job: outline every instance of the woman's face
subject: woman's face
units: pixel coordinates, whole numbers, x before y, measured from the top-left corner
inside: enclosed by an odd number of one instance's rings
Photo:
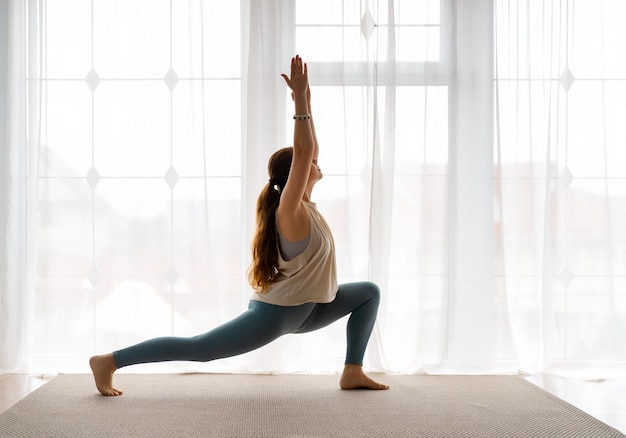
[[[313,181],[314,182],[318,181],[323,178],[323,175],[321,170],[318,164],[317,159],[313,159],[311,165],[311,167],[309,177],[309,181]]]

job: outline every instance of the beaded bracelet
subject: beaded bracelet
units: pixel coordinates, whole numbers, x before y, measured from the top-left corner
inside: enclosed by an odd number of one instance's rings
[[[298,116],[297,114],[293,116],[294,121],[295,120],[307,120],[311,119],[311,114],[299,115]]]

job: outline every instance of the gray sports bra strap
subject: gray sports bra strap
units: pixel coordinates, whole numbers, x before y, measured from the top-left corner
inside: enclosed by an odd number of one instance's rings
[[[311,237],[310,233],[305,239],[296,242],[290,241],[284,238],[281,233],[277,222],[276,224],[276,228],[278,232],[279,240],[279,247],[282,257],[286,262],[293,259],[305,251],[309,244]]]

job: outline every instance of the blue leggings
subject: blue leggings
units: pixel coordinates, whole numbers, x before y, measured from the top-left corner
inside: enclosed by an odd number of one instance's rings
[[[206,333],[189,338],[173,337],[159,337],[113,352],[117,368],[140,363],[171,361],[199,361],[204,362],[239,355],[259,348],[286,334],[310,332],[324,327],[351,313],[347,325],[347,348],[345,364],[362,365],[365,350],[375,322],[380,298],[379,287],[370,282],[357,282],[340,285],[335,300],[330,303],[307,303],[297,306],[279,306],[251,300],[247,311],[230,321]]]

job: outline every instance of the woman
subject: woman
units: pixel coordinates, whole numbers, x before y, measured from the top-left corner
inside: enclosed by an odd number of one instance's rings
[[[91,357],[90,364],[97,388],[105,396],[121,395],[122,391],[113,387],[112,381],[115,370],[125,366],[141,363],[180,360],[193,361],[208,361],[237,355],[256,349],[288,333],[305,333],[324,327],[350,313],[347,328],[347,351],[344,369],[339,384],[342,389],[388,389],[388,387],[369,378],[362,370],[363,357],[376,317],[379,302],[379,289],[374,283],[364,282],[337,285],[334,242],[330,230],[311,199],[312,188],[323,176],[317,164],[318,145],[312,120],[307,68],[300,57],[292,58],[290,76],[282,75],[291,90],[295,105],[294,147],[281,149],[274,153],[268,163],[269,181],[259,196],[257,204],[257,228],[252,246],[253,260],[249,273],[249,281],[255,291],[250,301],[248,310],[231,321],[204,334],[189,338],[165,337],[152,339],[112,353]]]

